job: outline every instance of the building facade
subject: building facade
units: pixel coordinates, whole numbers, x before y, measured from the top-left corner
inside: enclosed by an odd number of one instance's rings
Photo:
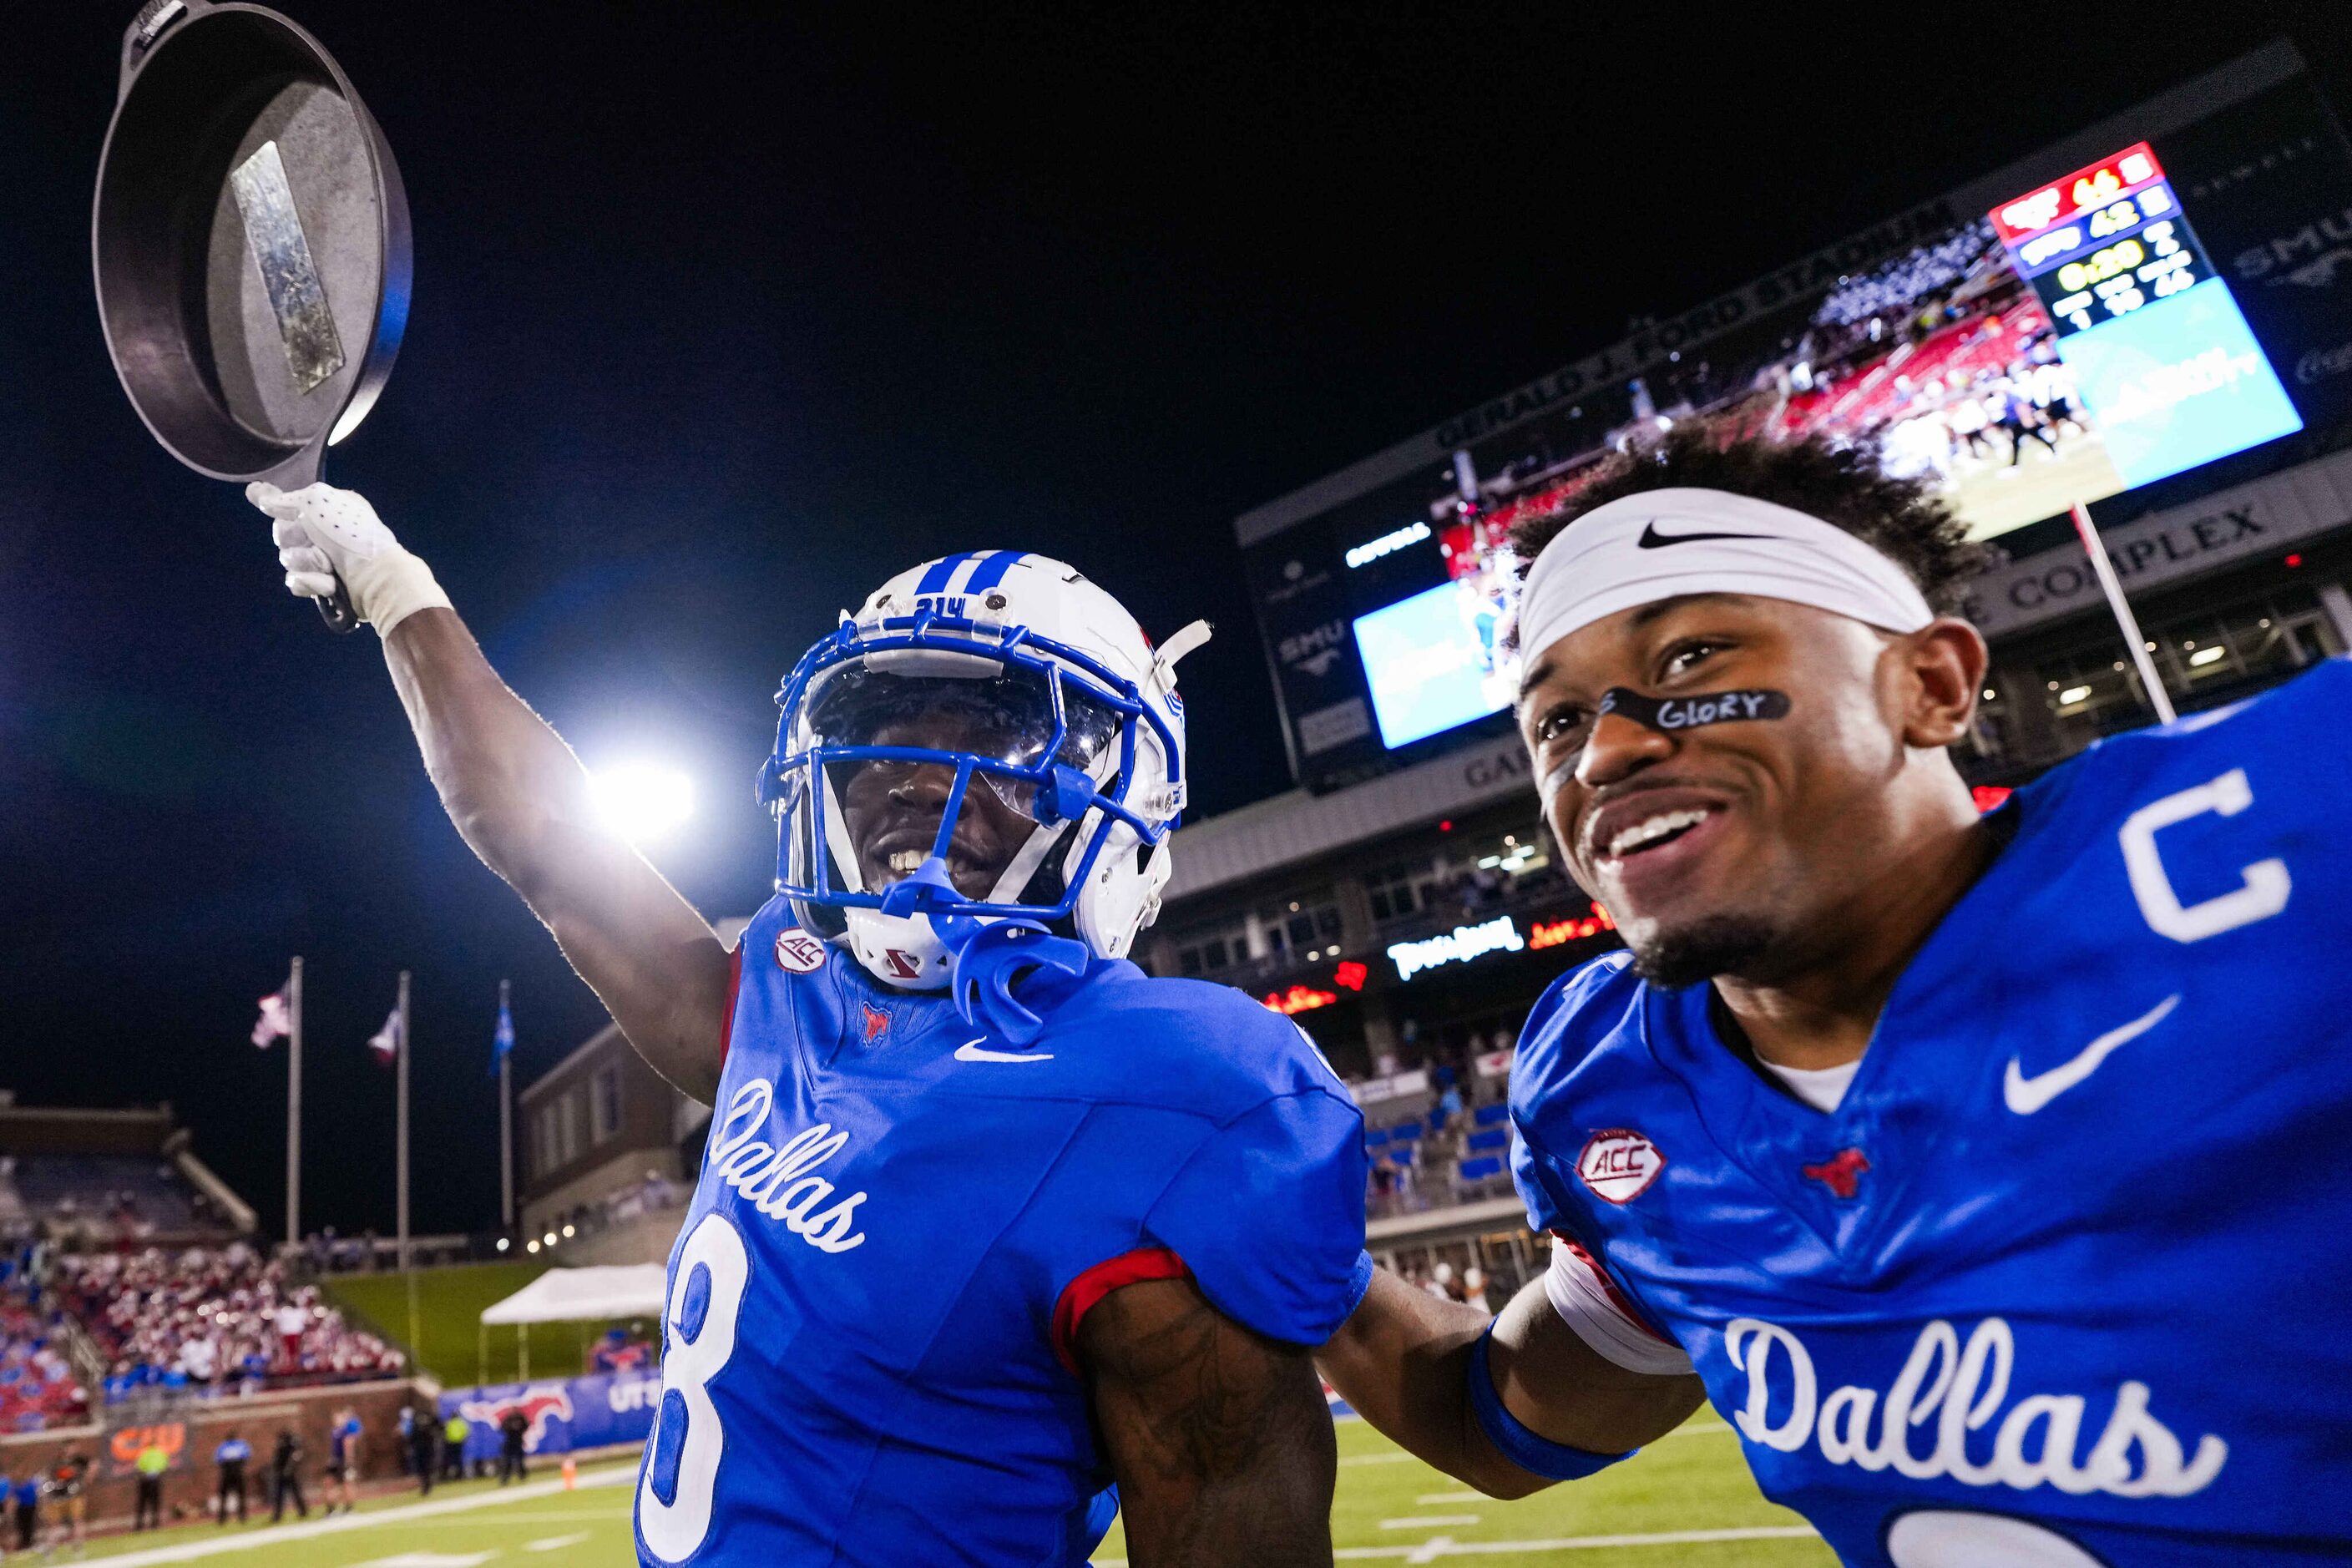
[[[675,1208],[698,1173],[698,1149],[710,1109],[679,1092],[644,1062],[615,1024],[608,1023],[557,1064],[519,1090],[515,1116],[519,1230],[523,1238],[582,1243],[572,1252],[590,1251],[585,1236],[564,1236],[564,1225],[593,1234]],[[722,942],[735,942],[748,921],[739,918],[716,922]],[[667,1253],[667,1240],[651,1246],[656,1257]],[[638,1260],[617,1257],[577,1261]]]

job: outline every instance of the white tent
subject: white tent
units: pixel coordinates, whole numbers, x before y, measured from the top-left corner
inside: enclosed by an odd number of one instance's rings
[[[479,1319],[484,1325],[514,1325],[661,1316],[666,1303],[666,1268],[662,1264],[555,1268],[513,1295],[483,1310]]]

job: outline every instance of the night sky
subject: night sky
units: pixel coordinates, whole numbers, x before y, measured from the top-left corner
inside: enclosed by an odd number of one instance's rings
[[[1229,527],[1232,517],[1509,385],[2015,157],[2284,32],[2311,57],[2341,115],[2352,99],[2342,5],[2049,8],[1908,7],[1728,34],[1719,8],[1445,7],[1318,20],[1135,8],[795,16],[783,7],[286,3],[359,84],[403,164],[416,230],[415,315],[385,398],[329,465],[432,564],[499,669],[593,764],[652,755],[695,776],[699,817],[656,861],[709,915],[750,912],[772,874],[772,828],[751,798],[781,672],[890,571],[957,549],[1022,547],[1069,560],[1122,596],[1155,637],[1206,616],[1220,637],[1184,666],[1199,809],[1214,813],[1288,785],[1272,698]],[[362,1047],[415,970],[418,1230],[483,1227],[496,1218],[496,1110],[487,1066],[499,977],[513,977],[520,1082],[577,1045],[603,1016],[527,911],[463,847],[427,786],[371,632],[337,640],[280,588],[266,519],[154,445],[116,384],[90,294],[88,205],[131,0],[16,8],[0,71],[0,1081],[30,1105],[173,1102],[210,1163],[276,1226],[282,1216],[283,1054],[246,1044],[258,998],[299,952],[310,964],[307,1224],[392,1225],[392,1083]]]

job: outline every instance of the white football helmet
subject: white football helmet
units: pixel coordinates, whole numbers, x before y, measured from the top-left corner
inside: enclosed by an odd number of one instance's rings
[[[931,991],[950,984],[960,943],[984,922],[1017,921],[1076,935],[1097,957],[1122,958],[1155,916],[1172,866],[1166,839],[1185,803],[1184,717],[1173,670],[1179,658],[1208,639],[1210,627],[1195,621],[1155,651],[1132,615],[1072,567],[1018,551],[952,554],[895,576],[798,661],[781,691],[777,748],[760,775],[759,795],[779,818],[779,887],[805,928],[845,941],[866,970],[894,987]],[[888,797],[924,831],[901,827],[883,836],[900,844],[855,843],[845,804],[855,788],[866,801]],[[1007,861],[973,871],[973,838],[984,826],[1002,845],[1007,822],[1020,839]],[[993,877],[984,891],[960,890],[955,871]],[[936,831],[912,796],[920,789],[938,796]]]

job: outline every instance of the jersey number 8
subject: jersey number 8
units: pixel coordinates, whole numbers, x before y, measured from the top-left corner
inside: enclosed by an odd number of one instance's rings
[[[669,1343],[663,1365],[664,1392],[637,1497],[637,1531],[646,1552],[665,1563],[683,1563],[701,1547],[709,1532],[725,1435],[709,1387],[731,1357],[749,1268],[747,1251],[738,1231],[721,1214],[710,1213],[698,1223],[677,1254],[665,1325]]]

